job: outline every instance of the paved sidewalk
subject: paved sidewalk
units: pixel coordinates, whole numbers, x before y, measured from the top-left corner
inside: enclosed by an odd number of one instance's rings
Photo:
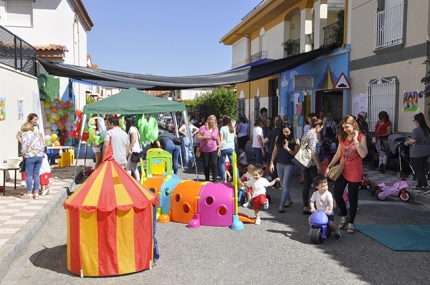
[[[33,238],[39,230],[47,221],[52,213],[65,201],[67,194],[64,187],[70,187],[74,171],[74,167],[64,168],[59,168],[53,165],[51,168],[52,173],[51,186],[51,190],[49,194],[45,196],[40,196],[38,200],[31,199],[27,200],[20,199],[21,195],[26,192],[26,186],[20,186],[21,182],[21,176],[18,172],[17,185],[17,189],[14,189],[14,179],[12,178],[6,182],[6,197],[0,192],[0,275],[7,268],[26,246],[29,240]]]

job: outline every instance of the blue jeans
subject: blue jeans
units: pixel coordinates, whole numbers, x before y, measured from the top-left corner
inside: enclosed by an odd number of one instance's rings
[[[263,157],[261,148],[253,148],[256,158],[256,164],[259,164],[263,166]]]
[[[295,165],[290,165],[278,163],[277,162],[276,166],[281,185],[282,185],[282,192],[280,204],[280,207],[284,207],[287,201],[291,203],[290,188],[290,183],[295,167]]]
[[[40,184],[40,169],[42,164],[43,158],[44,157],[37,156],[25,159],[25,168],[26,178],[27,190],[28,194],[31,194],[33,190],[32,185],[32,180],[34,177],[34,191],[38,193],[39,192]]]
[[[186,166],[191,167],[194,162],[194,158],[192,146],[190,145],[190,141],[188,137],[183,137],[182,140],[182,154],[185,167]]]
[[[232,149],[223,149],[225,150],[221,150],[220,161],[219,159],[220,169],[220,173],[221,181],[224,181],[225,177],[225,170],[226,172],[225,165],[226,157],[227,155],[230,162],[231,167],[233,162],[232,154],[234,150]],[[239,171],[238,174],[239,176]]]
[[[178,164],[180,152],[180,148],[179,145],[175,145],[172,140],[168,140],[166,143],[165,147],[164,145],[164,150],[168,152],[172,155],[173,164],[173,168],[174,174],[177,174],[178,170]]]

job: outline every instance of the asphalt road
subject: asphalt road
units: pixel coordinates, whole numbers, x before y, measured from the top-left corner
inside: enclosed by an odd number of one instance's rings
[[[301,191],[302,185],[298,184],[298,177],[293,177],[291,194],[294,202],[284,215],[277,212],[281,190],[268,189],[273,201],[270,208],[262,213],[262,222],[260,226],[246,224],[243,231],[235,231],[228,228],[204,227],[197,229],[188,229],[184,224],[170,223],[157,225],[157,237],[161,256],[156,266],[147,271],[116,277],[81,278],[69,272],[66,266],[66,217],[64,208],[59,208],[8,270],[0,278],[2,284],[89,284],[282,284],[427,284],[430,277],[430,253],[418,252],[396,252],[358,232],[349,236],[344,230],[340,241],[331,236],[321,245],[311,244],[308,240],[308,217],[302,214]],[[413,203],[404,203],[395,198],[389,198],[383,202],[377,200],[365,190],[361,190],[356,224],[430,224],[430,206]],[[195,172],[178,173],[180,177],[195,179]],[[252,215],[253,210],[241,208],[241,212]],[[336,216],[335,221],[339,222],[340,218]]]

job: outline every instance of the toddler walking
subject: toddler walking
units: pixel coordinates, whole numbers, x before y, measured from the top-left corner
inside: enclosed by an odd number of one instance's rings
[[[44,196],[50,193],[50,180],[48,179],[52,178],[50,165],[48,159],[46,152],[46,146],[45,149],[45,155],[44,155],[40,171],[40,182],[41,188],[39,192],[39,196]]]
[[[245,183],[248,187],[252,187],[252,201],[254,212],[255,212],[256,220],[255,224],[259,226],[261,222],[260,215],[260,209],[263,205],[265,210],[269,208],[269,202],[266,196],[266,187],[273,186],[276,182],[280,181],[279,177],[269,182],[266,178],[262,177],[264,172],[261,164],[256,164],[252,173],[253,176],[250,181]]]

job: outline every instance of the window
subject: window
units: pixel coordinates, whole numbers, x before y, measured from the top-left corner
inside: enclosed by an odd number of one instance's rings
[[[397,118],[398,94],[398,81],[396,77],[389,78],[380,78],[371,80],[366,83],[366,87],[368,98],[368,117],[369,131],[374,132],[376,123],[379,119],[378,116],[379,112],[384,111],[388,113],[392,126],[393,132],[397,130]]]
[[[31,27],[33,23],[32,22],[32,0],[7,0],[6,3],[7,25],[10,26]]]
[[[379,6],[374,18],[375,24],[375,43],[374,50],[385,48],[398,45],[401,45],[405,43],[405,34],[406,12],[404,0],[387,0],[384,2],[379,1]]]

